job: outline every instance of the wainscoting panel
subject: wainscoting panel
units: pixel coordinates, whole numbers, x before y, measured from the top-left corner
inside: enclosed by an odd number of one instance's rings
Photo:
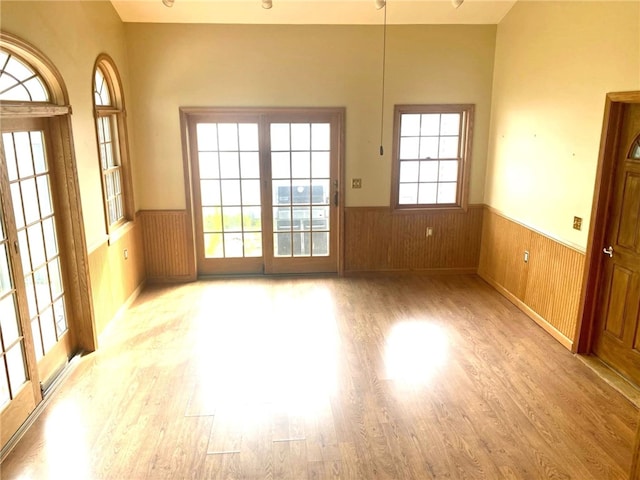
[[[478,274],[524,311],[568,349],[573,349],[575,338],[585,256],[582,252],[516,222],[489,208],[485,208]],[[528,262],[524,261],[525,251],[528,252]]]
[[[142,225],[147,282],[179,282],[192,281],[196,279],[196,273],[194,251],[189,230],[189,221],[187,212],[183,210],[146,210],[139,213]]]
[[[143,284],[145,278],[144,259],[140,224],[138,220],[124,233],[116,240],[110,243],[106,241],[89,253],[89,266],[93,304],[96,326],[96,332],[98,337],[107,325],[129,301],[137,295]]]
[[[421,271],[467,273],[475,273],[478,266],[483,211],[481,206],[470,206],[467,212],[438,212],[423,213],[406,212],[394,213],[387,207],[354,207],[345,209],[345,272],[408,271]],[[432,228],[432,236],[427,236],[427,228]]]

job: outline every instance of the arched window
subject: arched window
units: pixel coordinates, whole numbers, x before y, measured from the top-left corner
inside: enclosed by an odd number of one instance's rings
[[[49,102],[49,94],[40,76],[28,65],[11,53],[6,51],[0,51],[0,100],[7,101]]]
[[[109,56],[102,54],[98,58],[95,65],[93,84],[93,93],[99,157],[102,176],[102,189],[107,231],[110,234],[123,224],[132,219],[133,211],[130,176],[128,161],[127,130],[126,132],[124,102],[120,79],[115,65]]]

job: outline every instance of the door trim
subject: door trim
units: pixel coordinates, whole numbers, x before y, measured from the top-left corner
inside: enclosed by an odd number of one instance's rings
[[[605,240],[606,229],[609,219],[608,207],[613,185],[620,130],[624,105],[640,103],[640,91],[607,93],[605,103],[604,116],[596,175],[589,232],[586,253],[579,312],[575,336],[574,349],[576,353],[587,354],[591,353],[597,312],[598,288],[603,272],[603,264],[604,256],[600,250]]]
[[[189,134],[189,123],[201,117],[207,117],[213,113],[220,114],[232,114],[236,115],[249,114],[265,115],[282,114],[296,115],[302,112],[328,113],[337,114],[339,127],[337,152],[338,156],[338,180],[337,235],[337,275],[344,276],[344,225],[345,189],[344,182],[346,111],[345,107],[215,107],[179,107],[182,147],[185,199],[188,242],[191,249],[189,253],[190,269],[195,280],[198,275],[196,241],[196,226],[194,218],[194,195],[192,189],[191,148],[191,140]]]

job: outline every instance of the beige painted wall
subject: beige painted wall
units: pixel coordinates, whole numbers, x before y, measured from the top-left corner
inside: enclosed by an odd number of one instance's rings
[[[604,108],[605,94],[610,91],[640,90],[640,2],[518,2],[498,26],[496,48],[490,143],[485,202],[519,222],[582,249],[586,246]],[[584,218],[582,231],[572,230],[573,215]]]
[[[496,26],[393,26],[388,29],[387,82],[385,110],[385,156],[379,157],[382,29],[378,26],[286,26],[125,24],[131,70],[132,98],[135,112],[132,121],[136,144],[137,205],[142,209],[173,209],[185,206],[178,108],[182,106],[331,106],[346,107],[346,179],[349,184],[352,177],[362,177],[362,190],[347,189],[346,204],[350,206],[386,206],[390,201],[391,148],[393,105],[403,103],[473,103],[477,104],[470,192],[471,203],[482,203],[488,135],[495,35]]]
[[[129,108],[127,56],[123,24],[110,3],[101,1],[80,2],[62,1],[48,1],[44,2],[30,1],[13,2],[3,0],[0,6],[0,26],[4,31],[17,35],[34,46],[46,55],[60,71],[66,85],[73,110],[72,124],[87,242],[89,251],[106,240],[106,231],[102,201],[100,173],[93,116],[92,93],[93,64],[100,53],[108,53],[114,60],[120,72],[124,85],[126,102]]]

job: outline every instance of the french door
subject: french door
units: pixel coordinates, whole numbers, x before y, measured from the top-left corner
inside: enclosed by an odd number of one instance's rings
[[[338,272],[338,250],[340,161],[343,120],[342,110],[316,109],[213,111],[188,114],[191,171],[198,265],[198,274],[261,273],[272,274],[287,273]]]
[[[41,388],[68,358],[72,347],[68,328],[66,300],[56,223],[55,207],[56,203],[49,164],[48,133],[44,119],[25,119],[21,120],[3,120],[0,142],[0,342],[2,357],[0,365],[0,422],[2,426],[2,446],[12,436],[42,398]]]

